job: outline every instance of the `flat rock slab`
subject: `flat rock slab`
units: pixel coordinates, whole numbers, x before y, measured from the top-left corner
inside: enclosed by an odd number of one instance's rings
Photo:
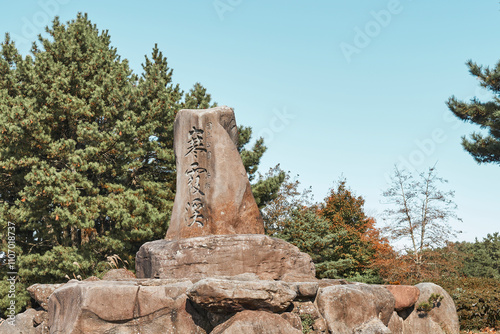
[[[300,334],[303,332],[295,328],[286,320],[279,315],[263,311],[250,311],[246,310],[238,313],[230,319],[214,328],[211,334]]]
[[[383,286],[360,284],[348,284],[346,285],[335,285],[319,289],[316,302],[319,311],[325,320],[331,333],[391,333],[387,327],[392,316],[394,309],[395,301],[393,295]]]
[[[159,240],[146,243],[141,247],[136,256],[136,274],[138,278],[188,278],[194,280],[216,276],[233,276],[245,273],[252,273],[264,280],[278,280],[288,273],[294,273],[310,277],[314,281],[315,271],[314,265],[309,255],[301,252],[298,248],[280,239],[270,237],[265,235],[249,234],[245,235],[216,235],[170,241],[166,240]]]
[[[49,325],[52,333],[124,333],[193,333],[207,334],[206,330],[198,324],[203,322],[202,318],[189,302],[185,293],[192,285],[191,281],[164,282],[148,282],[153,280],[133,280],[129,281],[97,281],[85,282],[71,281],[55,291],[49,298]]]
[[[412,307],[417,301],[420,295],[420,291],[417,287],[413,286],[405,285],[384,285],[393,295],[395,299],[395,311],[401,311],[406,308]]]
[[[228,313],[237,312],[245,310],[268,310],[274,312],[280,312],[285,311],[296,297],[297,293],[286,283],[277,281],[267,281],[263,280],[245,281],[208,278],[199,281],[192,286],[187,292],[188,298],[196,304],[209,311],[216,313]]]
[[[263,221],[253,195],[246,171],[237,148],[238,138],[238,132],[233,109],[223,106],[209,109],[183,109],[178,112],[174,124],[174,148],[176,159],[177,174],[176,193],[169,227],[165,239],[172,240],[208,235],[247,234],[264,234],[264,228]]]

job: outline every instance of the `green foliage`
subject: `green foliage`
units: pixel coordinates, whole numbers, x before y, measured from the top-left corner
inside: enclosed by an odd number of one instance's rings
[[[310,333],[313,329],[314,318],[313,317],[311,314],[303,313],[304,314],[300,314],[301,324],[302,322],[303,333]]]
[[[336,189],[331,190],[330,195],[320,207],[315,206],[295,209],[291,214],[289,219],[282,224],[283,228],[275,233],[274,235],[296,245],[300,250],[309,254],[316,266],[316,273],[319,278],[348,278],[355,277],[367,281],[380,281],[376,272],[368,269],[377,245],[380,241],[377,236],[370,233],[373,228],[374,221],[366,216],[363,211],[364,200],[360,197],[355,197],[347,187],[345,181],[341,181]]]
[[[280,170],[276,170],[271,174],[268,173],[265,177],[261,175],[256,179],[258,167],[261,158],[267,149],[262,138],[257,139],[250,150],[245,148],[250,142],[252,133],[252,129],[250,127],[240,126],[238,127],[239,139],[238,145],[237,147],[248,175],[249,180],[252,182],[252,191],[257,204],[260,209],[264,208],[268,203],[277,197],[281,185],[285,178],[285,173]]]
[[[460,119],[466,122],[474,123],[489,131],[488,135],[484,135],[480,133],[472,133],[471,138],[462,137],[462,145],[467,152],[469,152],[478,163],[495,163],[500,164],[500,97],[500,62],[497,63],[495,67],[491,69],[488,67],[484,68],[469,60],[467,63],[470,73],[480,81],[480,85],[492,92],[494,96],[492,101],[483,102],[475,98],[468,102],[459,101],[453,95],[447,102],[449,109]]]
[[[428,299],[428,300],[419,304],[417,308],[417,311],[426,313],[430,312],[433,308],[438,307],[440,302],[444,297],[440,294],[432,293]]]
[[[453,299],[457,310],[461,329],[464,330],[475,330],[489,327],[492,328],[500,328],[500,283],[497,279],[472,277],[467,278],[461,277],[448,277],[434,282],[447,290],[447,291]]]
[[[188,109],[205,109],[215,107],[217,106],[217,103],[210,104],[211,100],[211,95],[207,94],[207,90],[200,83],[196,83],[192,89],[186,94],[184,103],[183,108]]]
[[[7,250],[7,227],[9,222],[15,226],[17,265],[20,288],[35,283],[54,283],[64,281],[67,275],[86,277],[99,274],[109,269],[109,257],[116,256],[133,268],[137,250],[144,242],[164,237],[170,217],[175,191],[176,174],[173,147],[173,124],[177,111],[183,107],[202,108],[209,106],[211,97],[198,82],[186,97],[177,84],[172,83],[172,70],[156,45],[143,64],[143,74],[139,77],[133,74],[126,60],[122,59],[111,45],[108,31],[100,32],[85,15],[79,13],[76,19],[62,25],[57,18],[47,30],[48,37],[40,36],[30,55],[21,56],[7,34],[0,48],[0,185],[0,255]],[[250,141],[251,129],[245,127],[243,144],[239,147],[251,177],[255,174],[265,147],[261,139],[248,151],[242,147]],[[260,179],[254,184],[261,206],[272,197],[279,185],[280,175],[270,179]],[[17,294],[17,306],[22,308],[26,301],[25,292]],[[7,267],[1,265],[0,277],[4,283]],[[5,305],[6,297],[2,292],[0,305]]]
[[[497,232],[493,234],[489,234],[481,241],[476,240],[474,243],[464,242],[456,244],[457,249],[465,254],[465,258],[463,262],[463,267],[461,271],[465,276],[477,277],[494,278],[500,281],[500,234]]]

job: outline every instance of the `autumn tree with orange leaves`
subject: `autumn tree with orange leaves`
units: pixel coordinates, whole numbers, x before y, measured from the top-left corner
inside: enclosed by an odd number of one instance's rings
[[[322,203],[301,208],[297,207],[283,223],[283,228],[275,235],[293,244],[311,256],[316,266],[317,276],[321,278],[343,278],[374,283],[381,281],[372,264],[381,254],[393,252],[386,239],[382,238],[379,232],[375,227],[375,220],[365,214],[363,209],[364,201],[363,197],[356,197],[346,185],[346,181],[341,179],[336,187],[331,189],[329,195]]]

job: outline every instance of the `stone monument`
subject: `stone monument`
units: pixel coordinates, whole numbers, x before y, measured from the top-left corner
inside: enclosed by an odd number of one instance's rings
[[[198,110],[185,109],[178,112],[174,126],[174,151],[176,156],[177,178],[177,187],[170,225],[164,240],[158,240],[144,244],[136,255],[136,270],[138,278],[184,278],[197,279],[220,275],[237,275],[247,273],[257,274],[261,279],[280,279],[286,276],[292,276],[314,278],[315,274],[314,265],[309,255],[300,252],[298,248],[281,240],[265,236],[263,221],[252,193],[248,177],[237,148],[238,134],[233,108],[223,106],[215,108]]]
[[[124,269],[114,269],[100,279],[91,276],[83,281],[71,280],[64,284],[34,284],[28,290],[36,305],[15,317],[16,325],[0,324],[0,333],[12,334],[33,333],[104,334],[108,333],[247,334],[263,333],[298,334],[305,332],[316,334],[338,333],[431,334],[459,333],[458,318],[452,298],[440,287],[431,283],[422,283],[415,286],[388,286],[351,283],[344,280],[316,279],[313,264],[309,255],[300,252],[298,248],[284,241],[263,235],[263,223],[237,150],[237,129],[233,111],[228,106],[204,110],[180,110],[175,121],[175,150],[177,162],[177,190],[170,226],[165,239],[143,244],[136,256],[136,276]],[[440,304],[424,315],[416,307],[436,293],[444,297]]]
[[[227,107],[221,107],[203,110],[181,110],[177,115],[174,126],[174,151],[176,156],[177,178],[176,194],[169,228],[166,236],[167,240],[173,240],[210,235],[247,234],[264,234],[264,228],[262,218],[253,196],[248,178],[237,148],[238,134],[234,113],[232,109]]]

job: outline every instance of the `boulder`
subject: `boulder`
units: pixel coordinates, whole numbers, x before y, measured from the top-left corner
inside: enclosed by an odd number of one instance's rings
[[[236,314],[230,319],[214,328],[211,334],[289,334],[302,334],[302,331],[295,328],[287,321],[280,316],[279,315],[263,311],[252,311],[246,310]]]
[[[395,310],[400,311],[406,308],[413,306],[417,301],[420,295],[420,291],[417,287],[413,286],[405,285],[384,285],[393,295],[395,299]]]
[[[22,313],[16,315],[13,321],[7,321],[7,320],[0,324],[0,333],[5,334],[36,334],[47,333],[46,331],[42,331],[42,325],[40,328],[40,323],[36,324],[35,319],[39,318],[43,316],[42,314],[47,312],[40,310],[36,310],[31,308]]]
[[[241,311],[246,309],[251,310],[269,310],[273,312],[281,312],[287,309],[297,294],[288,284],[282,282],[257,280],[259,281],[246,281],[208,278],[199,281],[192,286],[187,292],[189,299],[206,310],[216,313],[228,313]]]
[[[291,324],[293,328],[300,330],[301,332],[303,331],[303,327],[301,318],[300,317],[297,313],[286,312],[281,314],[281,317],[287,321]]]
[[[304,300],[310,299],[314,299],[317,293],[319,286],[320,285],[316,282],[291,282],[293,283],[288,283],[291,288],[295,291],[297,295],[297,299]]]
[[[32,298],[45,310],[48,310],[48,301],[51,294],[58,288],[62,286],[62,284],[34,284],[27,288],[27,290]]]
[[[440,334],[459,334],[459,320],[453,300],[447,292],[441,287],[433,283],[420,283],[415,286],[420,290],[420,295],[415,305],[411,310],[400,312],[403,317],[403,334],[421,334],[425,333]],[[423,302],[427,302],[432,293],[441,295],[443,298],[430,312],[422,312],[417,310],[419,304]]]
[[[391,330],[392,334],[404,334],[403,332],[404,320],[400,317],[396,311],[395,310],[392,316],[388,325],[388,328]]]
[[[161,240],[145,243],[139,250],[136,256],[136,274],[138,278],[188,278],[194,280],[216,276],[232,276],[247,273],[255,274],[264,280],[277,280],[288,273],[299,273],[314,280],[315,272],[314,265],[309,255],[301,252],[298,248],[282,240],[264,235],[248,234],[244,235],[216,235],[170,241],[166,240]]]
[[[183,109],[177,113],[174,124],[174,150],[176,158],[177,177],[176,192],[169,228],[165,239],[172,240],[210,235],[245,234],[264,234],[264,227],[262,218],[254,198],[244,165],[237,149],[238,137],[238,132],[233,109],[223,106],[209,109]]]
[[[85,282],[71,281],[55,291],[49,299],[49,325],[52,333],[125,333],[186,333],[205,334],[211,326],[198,312],[189,301],[185,293],[193,284],[189,281],[178,281],[170,282],[166,281],[147,283],[152,280],[110,281],[102,281]]]
[[[106,273],[103,277],[102,280],[111,280],[111,281],[115,280],[119,280],[123,279],[124,280],[128,280],[135,279],[136,277],[134,273],[124,268],[119,268],[121,269],[112,269],[107,272]]]
[[[326,321],[329,330],[333,333],[355,333],[360,330],[373,331],[377,332],[381,330],[382,326],[387,327],[394,310],[395,301],[393,296],[387,289],[382,286],[361,284],[348,284],[344,285],[335,285],[319,289],[317,297],[315,302],[320,313]]]

